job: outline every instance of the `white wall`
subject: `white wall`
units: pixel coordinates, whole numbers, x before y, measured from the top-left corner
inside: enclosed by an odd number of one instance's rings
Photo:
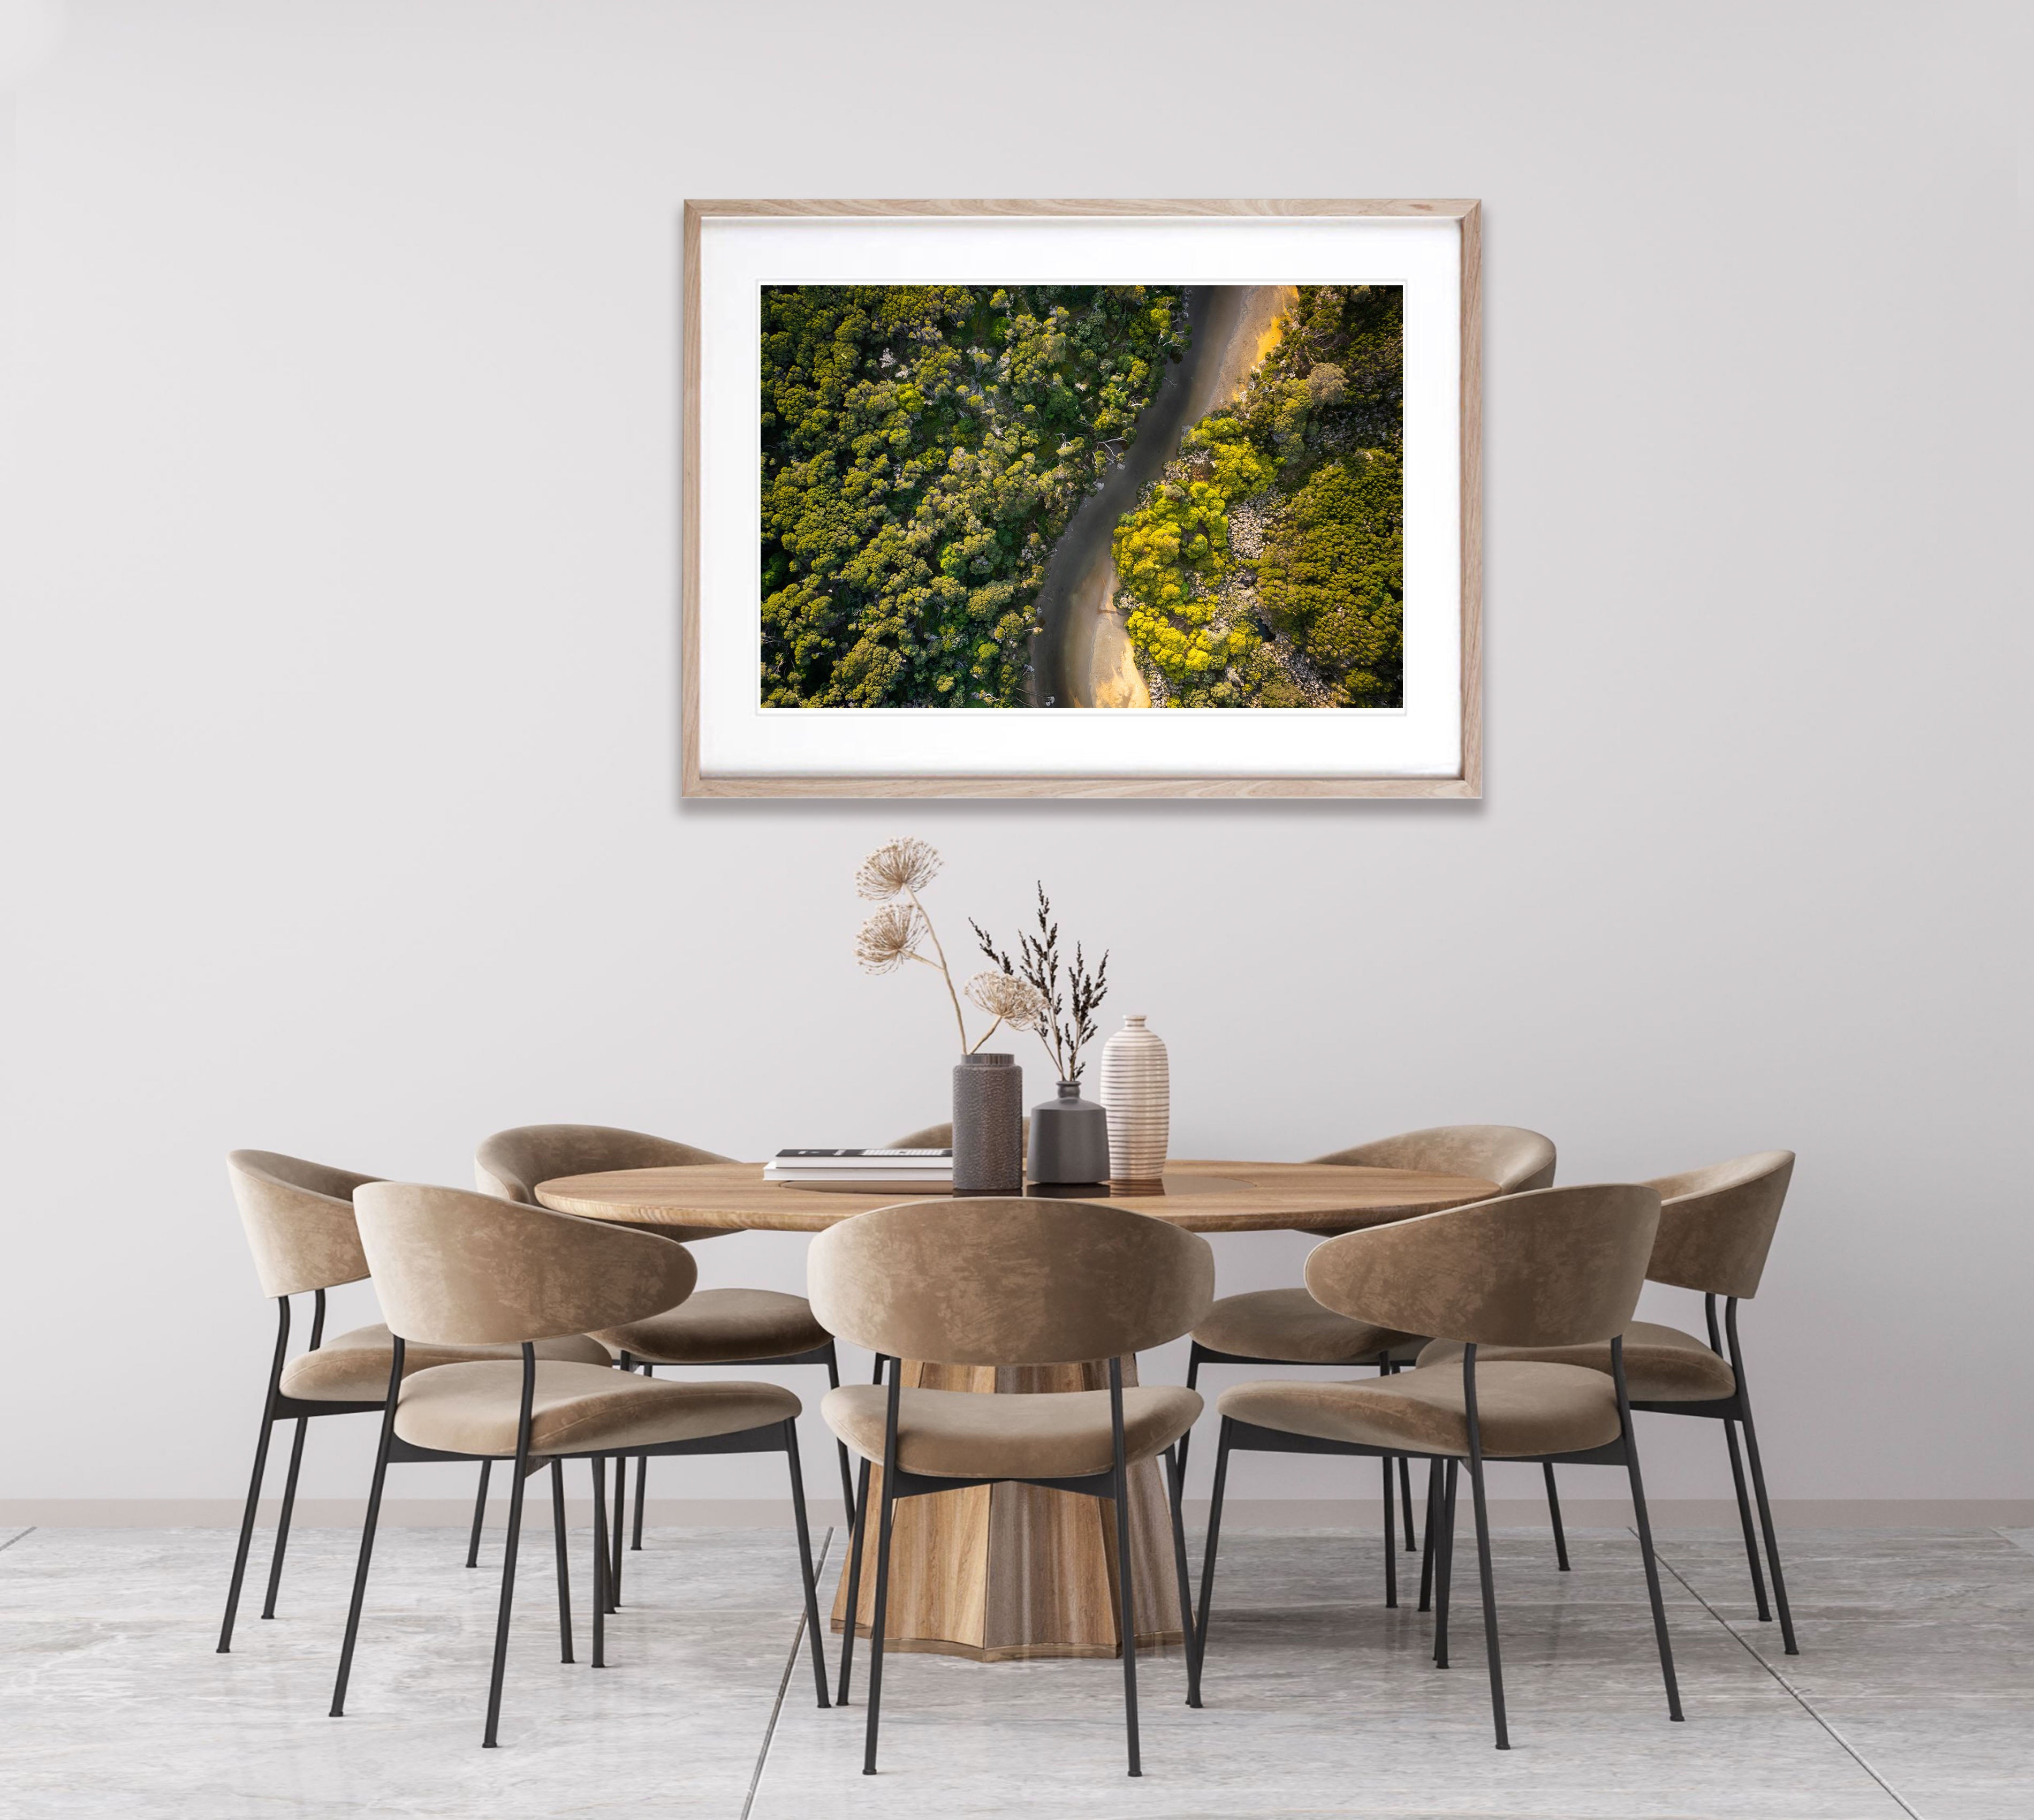
[[[876,1139],[940,1113],[951,1039],[928,979],[865,979],[849,959],[854,862],[893,831],[924,834],[948,856],[935,910],[1011,927],[1041,875],[1083,940],[1113,948],[1113,1011],[1144,1010],[1172,1044],[1180,1139],[1200,1154],[1289,1157],[1431,1121],[1511,1120],[1555,1135],[1569,1180],[1653,1173],[1777,1143],[1801,1158],[1765,1291],[1748,1313],[1777,1492],[1787,1496],[2031,1496],[2025,575],[2003,13],[1938,6],[1311,6],[1094,9],[1071,39],[1001,8],[111,1],[76,5],[62,47],[21,96],[17,152],[21,497],[6,633],[6,782],[7,1495],[227,1497],[240,1487],[271,1332],[223,1181],[222,1153],[242,1143],[454,1183],[488,1130],[549,1118],[633,1124],[752,1156],[783,1143]],[[699,805],[675,798],[678,208],[688,195],[1479,195],[1488,205],[1488,797],[1481,804]],[[703,1251],[705,1282],[800,1282],[801,1240],[752,1234]],[[1655,1492],[1723,1492],[1715,1435],[1652,1424]],[[1304,1240],[1218,1240],[1228,1288],[1291,1281]],[[356,1492],[370,1424],[316,1443],[306,1491]],[[700,1473],[699,1493],[765,1492],[772,1478],[738,1465]],[[1298,1462],[1248,1488],[1322,1493],[1342,1480]]]

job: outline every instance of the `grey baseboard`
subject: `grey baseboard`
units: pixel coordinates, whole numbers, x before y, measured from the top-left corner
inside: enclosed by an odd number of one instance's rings
[[[2034,1499],[1796,1499],[1775,1500],[1775,1521],[1784,1528],[2034,1527]],[[241,1502],[231,1499],[0,1499],[0,1527],[233,1528],[240,1520]],[[1375,1527],[1378,1519],[1375,1499],[1248,1499],[1232,1498],[1225,1509],[1225,1526],[1273,1529]],[[774,1499],[670,1499],[651,1497],[646,1507],[652,1526],[789,1527],[791,1519],[787,1503]],[[1737,1529],[1737,1508],[1729,1499],[1653,1499],[1653,1522],[1661,1529]],[[389,1499],[383,1505],[383,1522],[401,1526],[465,1527],[471,1520],[470,1499]],[[1625,1525],[1631,1521],[1630,1505],[1623,1500],[1563,1498],[1563,1521],[1572,1529]],[[360,1499],[299,1499],[295,1522],[306,1526],[358,1526],[363,1514]],[[1491,1519],[1499,1527],[1541,1527],[1546,1523],[1545,1507],[1538,1499],[1492,1499]],[[838,1502],[814,1498],[809,1507],[814,1524],[839,1524],[842,1513]],[[527,1518],[534,1526],[549,1527],[549,1497],[534,1497]],[[590,1523],[590,1499],[568,1500],[569,1522]],[[506,1520],[506,1499],[491,1501],[488,1522],[497,1525]],[[1188,1499],[1189,1520],[1205,1520],[1206,1500]],[[267,1499],[260,1521],[272,1526],[279,1506]],[[1458,1517],[1467,1525],[1468,1500],[1459,1502]]]

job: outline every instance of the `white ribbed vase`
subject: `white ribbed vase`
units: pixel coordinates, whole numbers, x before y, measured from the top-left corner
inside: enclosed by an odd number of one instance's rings
[[[1151,1187],[1160,1181],[1167,1152],[1169,1113],[1169,1061],[1165,1042],[1146,1028],[1144,1015],[1127,1016],[1123,1028],[1109,1038],[1102,1053],[1099,1098],[1108,1114],[1110,1172],[1113,1183],[1131,1187]]]

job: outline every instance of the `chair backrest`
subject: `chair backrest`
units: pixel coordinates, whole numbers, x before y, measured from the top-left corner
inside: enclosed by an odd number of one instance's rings
[[[1643,1184],[1598,1184],[1529,1191],[1342,1235],[1317,1246],[1305,1262],[1305,1284],[1315,1299],[1335,1312],[1413,1333],[1478,1344],[1544,1346],[1598,1343],[1621,1331],[1631,1319],[1645,1279],[1660,1216],[1658,1193]]]
[[[953,1147],[953,1127],[951,1122],[931,1125],[889,1141],[882,1148],[947,1150]],[[1027,1116],[1020,1126],[1020,1147],[1027,1157],[1031,1123]]]
[[[1647,1275],[1655,1282],[1728,1297],[1748,1298],[1755,1295],[1788,1187],[1795,1158],[1792,1152],[1775,1149],[1655,1180],[1649,1184],[1663,1196],[1661,1221]]]
[[[1378,1139],[1314,1159],[1321,1163],[1412,1169],[1467,1176],[1494,1182],[1502,1193],[1509,1194],[1552,1186],[1557,1154],[1552,1140],[1529,1129],[1500,1125],[1460,1125],[1415,1130]]]
[[[1213,1303],[1214,1257],[1205,1239],[1128,1209],[1041,1199],[985,1198],[905,1203],[849,1218],[816,1236],[809,1251],[809,1293],[816,1319],[833,1333],[881,1353],[931,1362],[989,1365],[1067,1364],[1127,1355],[1176,1338],[1199,1323]]]
[[[953,1143],[953,1127],[951,1122],[931,1125],[889,1141],[882,1147],[896,1149],[951,1149]]]
[[[351,1195],[356,1188],[377,1179],[280,1154],[254,1150],[235,1150],[227,1158],[229,1179],[246,1230],[264,1294],[282,1297],[360,1280],[370,1274],[358,1232]]]
[[[722,1163],[734,1159],[672,1139],[623,1128],[582,1124],[545,1124],[512,1128],[495,1133],[481,1143],[475,1156],[475,1182],[482,1191],[531,1205],[538,1204],[535,1190],[541,1182],[561,1177],[625,1169]],[[659,1236],[689,1244],[722,1235],[723,1229],[704,1227],[659,1227]]]
[[[360,1235],[389,1328],[407,1341],[450,1345],[507,1344],[562,1337],[620,1325],[676,1307],[691,1293],[697,1274],[690,1252],[657,1234],[580,1218],[484,1194],[444,1187],[381,1181],[363,1185],[355,1201]]]

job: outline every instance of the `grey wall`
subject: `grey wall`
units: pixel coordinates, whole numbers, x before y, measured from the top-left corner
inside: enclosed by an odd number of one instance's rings
[[[1289,1157],[1430,1121],[1512,1120],[1556,1135],[1570,1180],[1650,1173],[1777,1143],[1802,1158],[1765,1293],[1747,1315],[1783,1496],[2034,1496],[2028,1441],[2025,598],[2020,452],[2002,13],[1917,6],[1312,6],[1092,9],[1072,39],[998,9],[150,2],[83,5],[17,108],[18,485],[6,651],[6,1310],[12,1495],[227,1496],[240,1481],[270,1334],[222,1176],[237,1143],[456,1183],[480,1135],[523,1120],[584,1118],[662,1130],[732,1152],[883,1137],[940,1113],[951,1038],[929,978],[865,979],[849,959],[854,862],[892,831],[921,833],[948,855],[935,911],[1011,926],[1038,876],[1172,1046],[1181,1142],[1199,1154]],[[677,209],[688,195],[1478,195],[1488,205],[1488,797],[1481,805],[699,805],[674,797]],[[704,1281],[799,1283],[802,1241],[756,1234],[704,1248]],[[1714,1436],[1653,1424],[1656,1491],[1714,1495],[1725,1485]],[[1227,1287],[1291,1281],[1303,1240],[1219,1240]],[[306,1491],[355,1492],[368,1438],[320,1435]],[[1341,1480],[1299,1462],[1249,1488],[1323,1494]],[[733,1465],[700,1472],[701,1495],[773,1488]]]

